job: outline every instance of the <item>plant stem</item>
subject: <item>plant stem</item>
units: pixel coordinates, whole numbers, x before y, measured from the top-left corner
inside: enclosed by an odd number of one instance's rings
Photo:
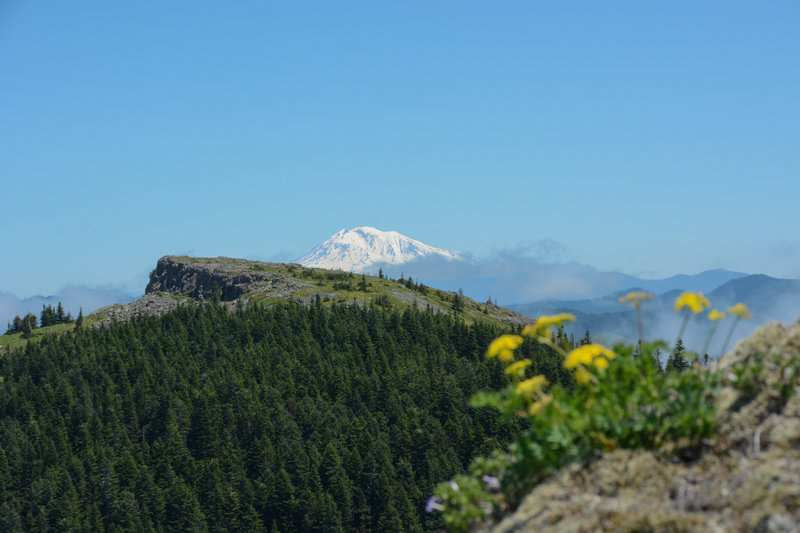
[[[691,315],[687,312],[685,312],[684,315],[684,320],[679,331],[677,338],[674,344],[675,345],[677,345],[678,341],[682,339],[689,320]]]
[[[641,308],[640,306],[636,306],[637,318],[638,323],[639,341],[640,346],[643,342],[643,325],[642,321]]]
[[[709,334],[705,344],[702,352],[700,353],[703,355],[707,355],[708,353],[708,349],[710,345],[710,343],[719,325],[719,322],[715,321]]]

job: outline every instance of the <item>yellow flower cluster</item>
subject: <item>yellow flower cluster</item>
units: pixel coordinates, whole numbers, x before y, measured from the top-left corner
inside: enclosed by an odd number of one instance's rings
[[[537,318],[534,324],[525,326],[522,331],[522,335],[541,341],[549,341],[550,330],[558,326],[567,321],[575,321],[575,316],[568,313],[561,313],[556,315],[542,316]]]
[[[548,384],[548,380],[541,374],[520,382],[516,385],[515,392],[517,395],[530,397],[539,392]]]
[[[521,379],[524,375],[525,369],[533,363],[530,359],[524,359],[514,363],[510,365],[505,369],[505,373],[508,375],[516,376]]]
[[[521,335],[505,334],[494,340],[490,345],[487,351],[487,359],[497,358],[504,363],[509,363],[504,372],[511,377],[516,384],[513,389],[515,395],[523,399],[528,406],[527,415],[533,416],[540,412],[553,398],[543,391],[550,384],[544,375],[538,375],[528,379],[524,379],[526,369],[532,365],[532,360],[524,359],[514,362],[514,351],[523,343],[524,339]],[[549,327],[571,317],[573,319],[572,315],[561,314],[554,317],[547,317],[540,325],[547,324],[543,327]],[[517,411],[522,416],[526,416],[525,411]],[[535,327],[528,326],[529,331]]]
[[[529,408],[529,415],[534,416],[539,413],[542,409],[552,401],[552,396],[548,394],[541,394],[538,400],[532,403]]]
[[[709,313],[708,318],[712,321],[717,321],[726,318],[726,314],[715,309],[712,309]]]
[[[654,298],[654,296],[652,293],[645,291],[633,291],[618,299],[620,304],[632,304],[634,308],[640,307],[645,300],[650,300]]]
[[[685,291],[677,298],[674,307],[676,311],[680,311],[685,308],[688,307],[693,314],[698,314],[711,305],[709,301],[702,293],[698,292]]]
[[[741,319],[752,319],[753,317],[747,307],[742,303],[738,303],[728,309],[728,313],[737,317]]]
[[[522,343],[525,340],[520,335],[505,334],[492,341],[487,351],[487,358],[491,359],[495,357],[504,362],[511,362],[514,358],[514,352]]]
[[[552,396],[543,392],[543,390],[550,382],[542,375],[538,375],[518,383],[515,388],[515,394],[522,397],[531,402],[527,413],[531,416],[535,416],[552,400]],[[532,401],[535,396],[536,400]]]
[[[582,365],[576,369],[574,373],[574,377],[577,383],[581,385],[588,383],[591,379],[591,375]]]
[[[563,364],[566,369],[570,370],[574,369],[580,365],[585,366],[593,365],[603,370],[609,366],[609,360],[613,359],[617,356],[613,351],[600,344],[586,344],[571,351],[567,356]],[[576,379],[578,378],[576,371]]]

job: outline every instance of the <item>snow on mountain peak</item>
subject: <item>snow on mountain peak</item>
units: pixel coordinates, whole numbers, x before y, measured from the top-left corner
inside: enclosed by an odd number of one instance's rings
[[[436,256],[449,260],[464,260],[465,256],[459,252],[436,248],[405,236],[395,231],[383,231],[367,226],[363,226],[349,230],[343,229],[336,233],[323,243],[315,247],[298,261],[303,266],[358,272],[365,272],[376,264],[386,264],[397,265],[406,263],[419,258]]]

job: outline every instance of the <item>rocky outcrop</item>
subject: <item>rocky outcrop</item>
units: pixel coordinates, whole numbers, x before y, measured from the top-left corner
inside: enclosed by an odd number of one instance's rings
[[[254,299],[276,298],[287,299],[303,288],[311,285],[289,274],[293,268],[303,268],[298,265],[288,265],[222,257],[214,258],[194,258],[174,256],[163,256],[158,262],[155,270],[151,272],[150,279],[143,297],[129,304],[116,304],[98,310],[89,315],[102,318],[92,323],[94,328],[115,321],[126,321],[135,316],[166,313],[178,306],[216,300],[232,309],[241,303],[246,306]]]
[[[487,532],[577,532],[600,531],[637,532],[800,532],[800,340],[800,322],[789,326],[773,323],[763,327],[741,342],[716,365],[723,385],[717,395],[718,429],[715,438],[707,442],[701,453],[688,462],[680,459],[676,447],[652,451],[617,450],[587,464],[575,464],[562,469],[532,491],[521,503],[517,511],[497,524],[484,527]]]
[[[365,306],[382,296],[404,307],[410,305],[437,313],[452,313],[450,304],[457,294],[432,289],[433,298],[414,291],[393,280],[371,278],[375,289],[360,293],[354,281],[348,288],[336,289],[337,280],[346,273],[307,268],[300,265],[262,262],[224,257],[210,258],[196,258],[180,256],[163,256],[152,273],[143,298],[128,304],[119,304],[101,309],[90,314],[96,318],[92,323],[97,326],[115,321],[123,321],[139,315],[164,313],[179,305],[217,301],[231,309],[259,302],[270,304],[280,301],[291,301],[306,305],[312,304],[319,298],[326,302],[345,302],[349,305]],[[470,320],[489,320],[520,327],[532,322],[531,318],[510,311],[492,304],[478,304],[465,298],[464,317]]]
[[[127,321],[134,317],[145,315],[160,314],[170,311],[178,306],[181,301],[178,297],[164,294],[148,294],[133,302],[126,304],[116,304],[99,309],[90,315],[102,317],[102,320],[93,323],[93,327],[97,327],[103,325],[116,321]]]
[[[287,296],[305,286],[295,278],[279,273],[283,265],[223,257],[215,258],[184,258],[173,256],[167,256],[160,258],[155,269],[151,274],[145,293],[150,294],[161,292],[181,296],[188,296],[199,301],[209,300],[217,298],[224,302],[234,301],[246,294],[260,290],[269,292],[271,296]]]

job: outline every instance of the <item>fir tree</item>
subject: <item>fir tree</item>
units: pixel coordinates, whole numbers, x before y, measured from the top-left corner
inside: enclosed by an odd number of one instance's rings
[[[453,296],[453,310],[455,314],[462,312],[464,308],[463,293],[463,289],[460,287],[458,293]]]
[[[57,315],[51,304],[46,306],[43,303],[39,321],[41,327],[45,327],[53,325],[58,323]]]
[[[35,314],[29,313],[24,316],[22,320],[22,325],[21,329],[25,338],[29,338],[32,333],[32,330],[37,327],[37,319]]]
[[[670,372],[672,371],[681,372],[689,368],[689,361],[684,354],[685,350],[682,340],[679,338],[667,362],[665,371]]]

